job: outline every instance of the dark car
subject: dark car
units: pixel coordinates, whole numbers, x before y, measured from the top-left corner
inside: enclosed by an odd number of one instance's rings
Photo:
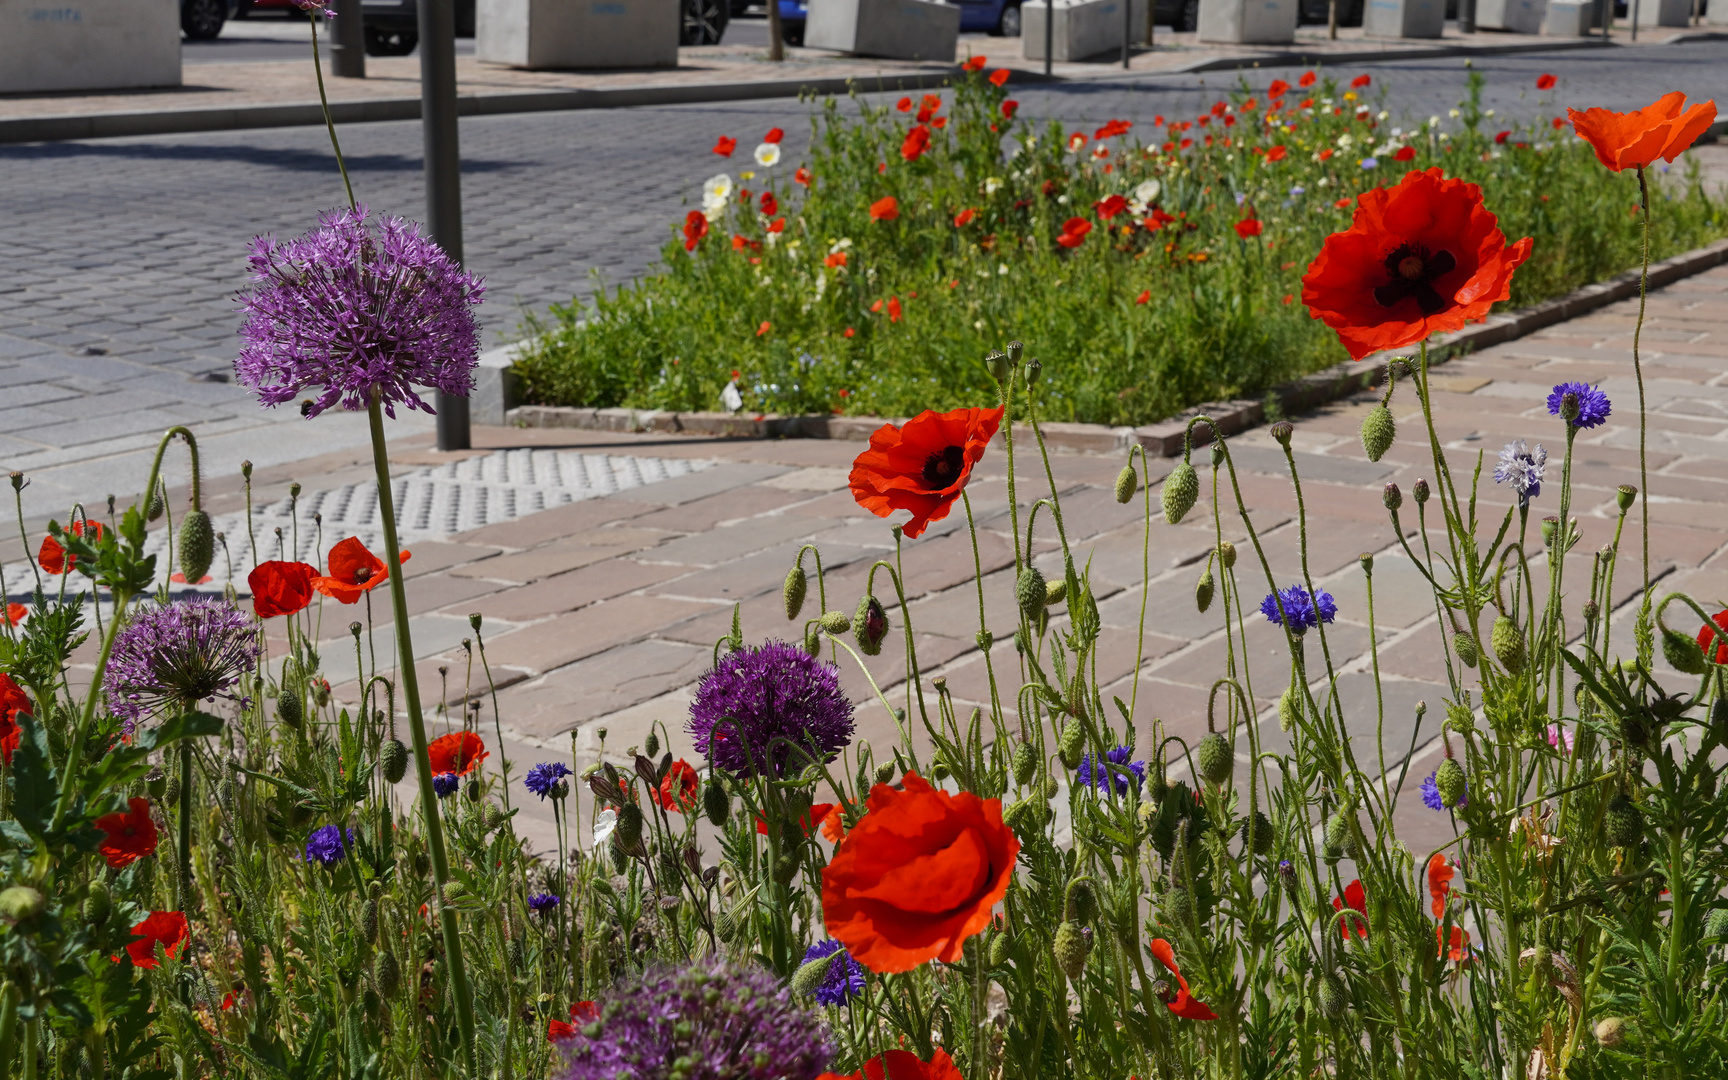
[[[180,24],[186,37],[192,40],[212,40],[218,37],[228,17],[228,0],[180,0]]]
[[[1300,25],[1329,25],[1331,18],[1330,0],[1301,0],[1298,12]],[[1337,0],[1337,22],[1340,27],[1357,27],[1362,25],[1364,10],[1364,0]]]
[[[680,44],[686,46],[716,45],[721,42],[732,13],[732,6],[729,0],[683,0],[683,15],[681,29]]]
[[[362,0],[365,48],[369,56],[404,56],[412,52],[418,44],[418,0]],[[454,0],[456,37],[473,37],[475,32],[475,0]]]

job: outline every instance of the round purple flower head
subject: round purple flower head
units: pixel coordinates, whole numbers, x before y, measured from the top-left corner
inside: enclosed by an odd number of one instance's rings
[[[1499,461],[1493,474],[1497,483],[1511,482],[1522,503],[1539,495],[1547,458],[1546,450],[1538,443],[1532,449],[1521,439],[1507,443],[1499,453]]]
[[[550,913],[560,904],[561,898],[554,894],[543,893],[527,896],[527,905],[534,914],[544,915]]]
[[[432,781],[435,793],[439,799],[444,799],[455,793],[460,785],[460,777],[454,772],[434,774]]]
[[[201,597],[160,605],[144,605],[133,611],[115,638],[102,685],[112,713],[135,724],[164,711],[186,711],[197,703],[224,697],[244,703],[244,699],[230,692],[242,675],[255,670],[260,650],[255,619],[230,602],[218,597]]]
[[[1574,427],[1585,429],[1595,428],[1604,422],[1611,413],[1611,403],[1606,394],[1598,388],[1582,382],[1567,382],[1555,386],[1546,400],[1549,413],[1557,416],[1561,414],[1563,399],[1569,393],[1575,395],[1578,403],[1578,415],[1572,422]]]
[[[824,1071],[832,1052],[818,1016],[794,1003],[790,990],[764,969],[711,959],[682,968],[651,970],[637,984],[622,986],[604,1003],[599,1019],[583,1030],[587,1037],[562,1044],[567,1056],[561,1075],[565,1080],[669,1080],[679,1059],[700,1063],[700,1069],[687,1073],[705,1080],[813,1080]]]
[[[1422,801],[1427,808],[1436,811],[1445,810],[1445,805],[1437,786],[1437,770],[1428,775],[1422,782],[1420,789]],[[1459,797],[1458,808],[1467,805],[1467,793]]]
[[[353,843],[353,833],[351,828],[347,830],[345,838],[342,827],[335,825],[327,825],[311,832],[305,847],[305,861],[316,862],[326,867],[333,866],[344,858]]]
[[[742,775],[780,774],[791,760],[793,769],[802,769],[808,755],[827,762],[849,743],[854,729],[852,706],[840,689],[838,667],[811,657],[800,647],[772,640],[759,647],[731,652],[703,677],[697,687],[687,727],[697,752],[711,758],[716,766]],[[805,752],[796,755],[790,742]]]
[[[1269,621],[1276,625],[1284,625],[1287,617],[1287,628],[1293,633],[1299,635],[1320,624],[1333,622],[1337,609],[1335,599],[1326,590],[1316,590],[1315,599],[1311,599],[1306,587],[1295,585],[1280,590],[1275,594],[1269,594],[1259,607]],[[1280,617],[1279,600],[1283,603],[1284,618]]]
[[[235,363],[236,381],[256,393],[262,405],[273,406],[312,394],[305,414],[312,417],[338,404],[346,411],[361,411],[376,394],[390,417],[398,404],[430,413],[434,410],[415,393],[415,386],[464,397],[470,393],[479,349],[478,326],[471,309],[482,300],[482,281],[466,272],[410,221],[384,214],[370,227],[367,209],[329,211],[312,232],[282,243],[267,235],[254,238],[248,260],[254,288],[239,299],[246,320],[240,331],[244,345]]]
[[[554,793],[555,787],[562,778],[571,774],[571,770],[561,762],[539,763],[529,770],[524,780],[524,786],[543,800]]]
[[[1132,752],[1127,746],[1118,746],[1104,754],[1103,760],[1097,763],[1096,770],[1091,754],[1084,755],[1076,773],[1077,780],[1084,785],[1093,786],[1108,793],[1113,789],[1117,794],[1126,794],[1131,784],[1137,791],[1145,777],[1145,762],[1130,760]]]
[[[862,965],[852,958],[839,941],[827,939],[813,944],[804,955],[803,963],[834,957],[837,952],[842,955],[837,959],[831,959],[824,980],[815,990],[813,996],[818,1003],[827,1006],[841,1006],[851,998],[862,995],[865,988],[865,974]]]

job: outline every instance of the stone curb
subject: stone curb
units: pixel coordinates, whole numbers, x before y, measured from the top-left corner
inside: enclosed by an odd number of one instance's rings
[[[1605,39],[1593,38],[1561,39],[1550,42],[1497,45],[1445,45],[1395,49],[1373,49],[1347,53],[1321,53],[1298,50],[1281,51],[1252,56],[1214,58],[1179,67],[1170,73],[1192,74],[1252,67],[1297,66],[1338,66],[1344,63],[1366,63],[1564,51],[1614,47],[1617,43]]]
[[[674,433],[726,438],[808,438],[864,441],[887,420],[879,417],[762,415],[526,405],[510,409],[504,416],[510,426],[628,432]],[[1077,423],[1047,423],[1041,426],[1047,444],[1066,450],[1118,454],[1138,443],[1150,455],[1169,457],[1182,453],[1190,422],[1205,415],[1220,434],[1230,436],[1264,422],[1266,399],[1240,399],[1199,405],[1165,421],[1136,428]],[[1483,322],[1432,340],[1431,363],[1443,363],[1450,356],[1509,341],[1639,294],[1640,273],[1635,270],[1515,312],[1491,316]],[[1345,362],[1274,388],[1268,393],[1282,413],[1301,413],[1380,384],[1394,355],[1388,351],[1357,362]],[[1728,238],[1650,266],[1649,286],[1657,288],[1728,262]],[[1193,445],[1205,445],[1213,435],[1203,423],[1193,431]],[[1030,428],[1016,427],[1016,437],[1030,437]]]

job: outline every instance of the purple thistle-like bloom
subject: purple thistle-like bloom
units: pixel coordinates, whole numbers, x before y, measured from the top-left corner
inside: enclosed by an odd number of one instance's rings
[[[1129,761],[1132,751],[1126,746],[1118,746],[1104,754],[1104,760],[1098,763],[1095,770],[1092,757],[1089,753],[1084,755],[1076,773],[1077,780],[1081,783],[1108,792],[1113,788],[1116,793],[1125,795],[1131,784],[1136,791],[1143,781],[1145,774],[1145,763],[1141,761]],[[1111,769],[1107,765],[1118,765],[1121,769]]]
[[[1495,468],[1494,477],[1497,483],[1510,482],[1523,502],[1539,495],[1544,471],[1547,461],[1547,452],[1539,443],[1532,449],[1523,440],[1519,439],[1506,444],[1499,453],[1499,462]]]
[[[242,675],[255,670],[260,651],[256,620],[232,603],[219,597],[201,597],[160,605],[145,605],[133,611],[115,638],[102,684],[112,713],[135,724],[164,711],[185,711],[196,703],[224,697],[244,703],[245,699],[229,692]]]
[[[327,825],[311,832],[305,847],[305,861],[318,863],[326,867],[333,866],[344,858],[353,843],[353,832],[351,828],[346,831],[346,838],[342,827],[335,825]]]
[[[811,946],[804,955],[803,964],[841,953],[839,960],[831,960],[824,980],[814,991],[813,996],[818,1003],[827,1006],[841,1006],[851,998],[862,995],[865,988],[865,969],[845,951],[843,944],[833,939],[826,939]]]
[[[480,302],[484,287],[409,221],[384,214],[369,228],[367,209],[329,211],[312,232],[282,243],[269,236],[255,237],[248,260],[254,287],[239,300],[246,320],[240,332],[245,344],[234,364],[238,382],[257,394],[262,405],[275,406],[315,391],[305,414],[312,417],[338,404],[347,411],[364,411],[375,393],[391,417],[397,404],[429,412],[434,411],[414,391],[417,386],[462,397],[470,394],[479,348],[478,326],[471,309]]]
[[[539,763],[529,770],[524,780],[524,786],[543,800],[554,793],[554,788],[561,779],[571,774],[571,770],[561,762]]]
[[[599,1018],[583,1029],[585,1037],[560,1044],[567,1055],[561,1076],[566,1080],[669,1080],[679,1059],[700,1064],[675,1074],[710,1080],[813,1080],[824,1071],[832,1052],[819,1017],[793,1002],[791,991],[764,969],[709,959],[684,968],[648,971],[637,984],[622,986],[606,1000]]]
[[[1576,395],[1579,410],[1577,418],[1572,421],[1573,426],[1584,429],[1594,428],[1603,423],[1611,413],[1611,402],[1605,393],[1598,388],[1582,382],[1567,382],[1555,386],[1546,400],[1550,415],[1560,415],[1564,396],[1569,393]]]
[[[1288,618],[1288,630],[1298,635],[1322,623],[1330,624],[1334,620],[1337,610],[1335,599],[1325,590],[1317,590],[1312,600],[1305,586],[1289,586],[1265,597],[1259,609],[1272,624],[1283,625]],[[1283,604],[1284,618],[1280,617],[1278,600]]]
[[[854,730],[853,709],[840,687],[838,667],[810,657],[801,647],[774,641],[728,654],[700,680],[687,725],[697,752],[711,758],[716,766],[743,775],[780,774],[792,759],[794,769],[802,769],[808,755],[827,762],[849,743]],[[797,756],[788,741],[805,751]]]
[[[1437,783],[1437,770],[1428,775],[1423,781],[1420,788],[1422,800],[1427,808],[1436,811],[1445,809],[1444,802],[1438,790]],[[1468,802],[1467,793],[1460,796],[1457,808],[1463,808]]]
[[[459,775],[453,772],[434,774],[432,781],[436,796],[440,799],[447,798],[458,790],[461,781]]]
[[[561,898],[557,894],[543,893],[527,896],[527,905],[532,912],[542,915],[547,914],[556,908],[561,902]]]

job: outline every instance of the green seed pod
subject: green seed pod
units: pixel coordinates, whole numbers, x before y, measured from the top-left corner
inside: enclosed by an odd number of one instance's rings
[[[1256,810],[1253,817],[1244,819],[1242,827],[1243,849],[1255,855],[1263,856],[1272,850],[1274,841],[1273,828],[1270,821],[1263,812]]]
[[[1194,915],[1194,904],[1192,896],[1188,889],[1177,886],[1164,891],[1160,900],[1160,913],[1164,922],[1173,927],[1184,927],[1190,924]]]
[[[1345,855],[1345,849],[1351,837],[1350,822],[1343,811],[1339,811],[1329,818],[1326,824],[1324,834],[1324,856],[1329,860],[1335,860]]]
[[[380,768],[386,781],[393,785],[400,782],[405,776],[410,756],[407,747],[397,739],[392,738],[385,741],[380,750],[379,759]]]
[[[1048,594],[1047,583],[1039,570],[1029,565],[1018,575],[1015,591],[1017,605],[1022,615],[1029,620],[1035,620],[1046,604]]]
[[[1395,420],[1389,408],[1382,404],[1371,409],[1364,418],[1360,434],[1363,447],[1370,461],[1377,463],[1393,444],[1396,432]]]
[[[1610,799],[1604,815],[1604,836],[1608,843],[1616,847],[1629,848],[1637,846],[1643,839],[1645,832],[1645,817],[1635,803],[1624,795],[1618,793]]]
[[[206,576],[213,562],[215,551],[215,539],[213,526],[209,515],[201,510],[191,510],[182,518],[178,540],[178,554],[181,570],[187,583],[196,584]]]
[[[1083,756],[1085,735],[1084,726],[1076,719],[1070,719],[1065,725],[1059,736],[1057,750],[1059,759],[1066,768],[1075,769],[1079,767]]]
[[[1620,1017],[1607,1017],[1596,1024],[1594,1032],[1598,1041],[1602,1046],[1611,1048],[1619,1045],[1625,1040],[1627,1023],[1625,1019]]]
[[[1114,492],[1116,500],[1119,504],[1125,504],[1131,500],[1137,492],[1139,479],[1137,472],[1131,463],[1124,466],[1119,473],[1114,486]]]
[[[1662,631],[1662,648],[1664,657],[1670,665],[1680,672],[1690,675],[1700,675],[1706,670],[1707,664],[1705,656],[1696,639],[1664,627]]]
[[[1453,758],[1447,757],[1440,764],[1436,771],[1436,787],[1444,805],[1449,808],[1455,808],[1465,796],[1467,783],[1466,775],[1461,765]]]
[[[1069,921],[1061,924],[1054,937],[1052,949],[1057,965],[1071,981],[1077,981],[1083,972],[1089,950],[1089,946],[1082,928],[1079,924]]]
[[[1005,384],[1011,376],[1012,366],[1009,356],[1001,351],[993,351],[987,355],[985,363],[993,379],[999,384]]]
[[[794,973],[789,984],[793,994],[802,997],[811,997],[826,979],[835,962],[841,957],[841,951],[803,963]]]
[[[1035,358],[1028,361],[1024,366],[1023,373],[1025,384],[1028,388],[1035,386],[1038,382],[1041,375],[1042,366],[1040,361]]]
[[[1046,608],[1060,604],[1065,600],[1067,586],[1066,577],[1051,580],[1047,586],[1045,604]]]
[[[1201,741],[1196,752],[1198,771],[1204,780],[1215,785],[1222,785],[1232,777],[1235,762],[1232,748],[1222,734],[1208,733]]]
[[[422,881],[430,875],[432,866],[429,854],[424,850],[419,850],[414,853],[412,867],[415,876]]]
[[[827,633],[837,635],[846,633],[851,629],[852,619],[844,613],[839,611],[827,611],[819,619],[820,628]]]
[[[277,703],[276,712],[277,718],[290,728],[298,729],[302,724],[304,717],[303,701],[299,687],[284,687]]]
[[[1344,983],[1336,973],[1328,972],[1321,976],[1317,988],[1317,996],[1321,1011],[1329,1019],[1335,1021],[1343,1017],[1349,1005],[1348,994]]]
[[[1237,549],[1231,541],[1223,541],[1218,546],[1217,551],[1220,563],[1225,570],[1233,569],[1237,559]]]
[[[1210,563],[1208,563],[1204,569],[1196,585],[1195,594],[1195,600],[1198,611],[1202,613],[1207,611],[1213,598],[1214,590],[1214,580]]]
[[[1037,756],[1031,744],[1027,742],[1019,742],[1015,748],[1012,759],[1012,772],[1016,785],[1023,787],[1030,783],[1036,774]]]
[[[1005,966],[1010,958],[1012,950],[1012,940],[1005,932],[995,936],[990,945],[988,957],[989,967],[994,968],[1001,968]]]
[[[400,985],[401,977],[401,968],[393,952],[387,949],[379,952],[374,964],[374,981],[379,994],[386,999],[393,997]]]
[[[724,827],[729,817],[730,809],[729,796],[723,784],[716,778],[711,777],[704,787],[703,795],[704,809],[708,820],[716,827]]]
[[[1479,649],[1475,638],[1469,632],[1459,631],[1453,635],[1453,647],[1460,660],[1469,668],[1475,668],[1479,660]]]
[[[889,630],[889,622],[884,608],[874,596],[866,594],[861,599],[852,621],[855,641],[861,651],[870,656],[879,655],[883,641]]]
[[[111,895],[106,885],[100,881],[93,881],[88,888],[82,908],[83,919],[93,927],[99,927],[106,923],[112,911],[112,902]]]
[[[612,839],[615,847],[627,854],[634,852],[642,838],[645,821],[643,813],[637,804],[626,801],[619,809]]]
[[[1180,461],[1165,479],[1161,494],[1162,507],[1168,524],[1178,524],[1194,505],[1199,493],[1199,483],[1196,471],[1187,460]]]
[[[1517,675],[1523,670],[1525,659],[1525,645],[1523,637],[1516,624],[1508,616],[1502,615],[1496,618],[1491,629],[1490,644],[1493,652],[1503,667],[1512,675]]]
[[[789,621],[797,619],[806,598],[808,585],[807,576],[801,565],[794,565],[788,573],[783,586],[783,597],[784,609]]]
[[[1288,732],[1292,729],[1300,718],[1302,710],[1300,701],[1293,687],[1287,688],[1282,694],[1279,700],[1278,707],[1279,723],[1281,730]]]
[[[154,766],[147,772],[144,779],[147,793],[152,800],[158,802],[163,801],[166,792],[167,778],[165,772],[158,766]]]

